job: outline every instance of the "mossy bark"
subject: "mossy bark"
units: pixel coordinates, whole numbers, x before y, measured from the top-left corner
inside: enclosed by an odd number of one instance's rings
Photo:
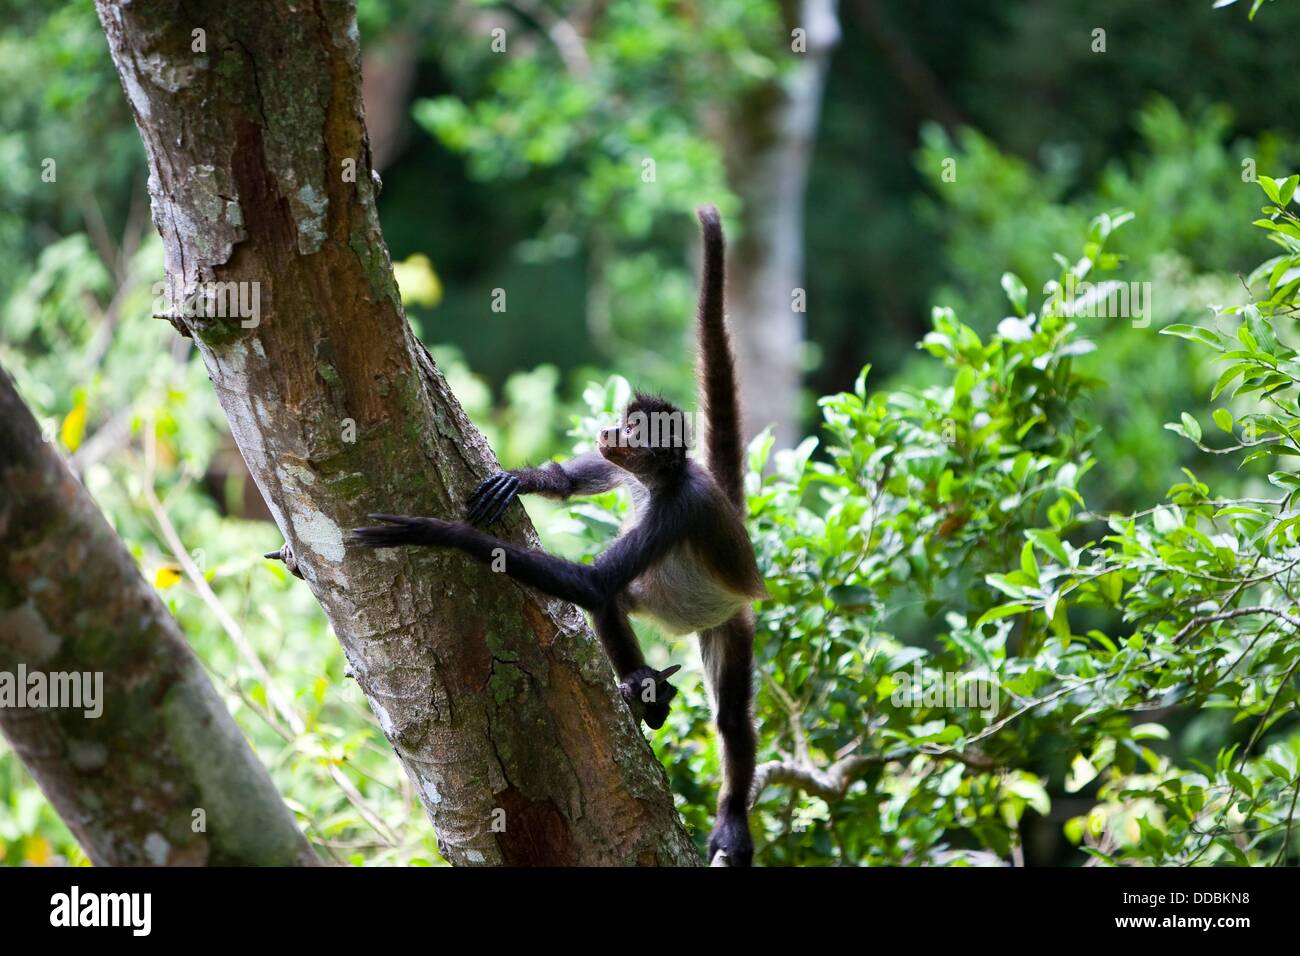
[[[14,699],[0,698],[0,729],[92,861],[98,865],[299,865],[318,861],[171,617],[91,498],[38,428],[6,373],[0,368],[0,671],[13,693],[19,675],[86,675],[91,682],[79,706],[32,697],[29,679]],[[94,691],[95,674],[102,682],[100,694]]]
[[[672,804],[665,775],[616,692],[609,667],[580,615],[457,555],[430,551],[364,552],[347,545],[346,532],[373,510],[458,517],[471,490],[497,463],[407,325],[375,211],[376,193],[361,107],[358,37],[353,4],[332,0],[285,3],[249,0],[97,0],[97,8],[148,154],[154,219],[164,240],[169,281],[187,291],[226,281],[258,284],[260,321],[172,315],[179,330],[195,337],[245,460],[308,583],[333,625],[357,679],[434,822],[444,855],[454,864],[687,864],[699,862]],[[535,546],[536,536],[520,508],[505,523],[512,540]]]

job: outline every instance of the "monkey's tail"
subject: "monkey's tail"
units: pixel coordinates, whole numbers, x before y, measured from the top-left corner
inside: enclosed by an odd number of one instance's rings
[[[708,468],[728,498],[739,507],[743,507],[744,442],[742,421],[733,347],[724,319],[725,240],[719,214],[715,206],[708,204],[697,209],[703,240],[703,270],[697,317],[698,357],[698,373],[701,405],[707,422],[705,451]]]

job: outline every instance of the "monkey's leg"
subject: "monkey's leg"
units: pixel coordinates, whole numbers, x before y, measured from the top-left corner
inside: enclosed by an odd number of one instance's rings
[[[590,610],[604,606],[612,591],[593,566],[579,564],[556,557],[539,550],[525,549],[482,532],[466,524],[422,517],[372,514],[370,518],[386,522],[382,526],[353,529],[353,542],[374,548],[383,548],[416,545],[453,547],[485,563],[492,564],[500,559],[502,571],[517,581]]]
[[[593,624],[604,649],[620,680],[620,691],[636,716],[641,719],[652,729],[659,729],[667,719],[671,699],[676,695],[676,689],[666,680],[680,668],[677,664],[660,672],[647,666],[635,634],[625,613],[620,607],[616,599],[593,612]]]
[[[757,741],[751,711],[753,691],[753,616],[747,609],[719,627],[700,632],[699,638],[706,676],[713,699],[716,723],[722,745],[723,779],[719,795],[717,819],[709,841],[709,859],[711,863],[719,852],[726,853],[726,864],[730,866],[748,866],[752,864],[753,846],[748,823],[749,800],[754,772]]]
[[[620,689],[635,714],[655,730],[662,725],[667,716],[669,703],[676,692],[666,679],[680,668],[675,666],[660,672],[646,666],[637,639],[615,597],[625,579],[635,574],[638,566],[617,548],[611,548],[596,565],[582,565],[506,542],[465,524],[424,517],[371,514],[370,518],[386,522],[381,526],[353,529],[353,541],[374,548],[414,545],[454,547],[488,564],[501,558],[503,571],[514,579],[556,597],[570,601],[593,612],[593,622],[606,653],[620,678]],[[652,551],[636,535],[621,539],[622,548]]]
[[[382,526],[353,529],[352,542],[374,548],[384,548],[411,545],[454,547],[485,563],[501,562],[500,569],[515,580],[593,611],[600,609],[622,592],[632,581],[666,553],[680,536],[680,530],[668,521],[641,522],[623,534],[589,566],[552,556],[543,551],[526,549],[497,538],[462,522],[449,522],[439,518],[380,514],[370,514],[370,518],[384,522]]]

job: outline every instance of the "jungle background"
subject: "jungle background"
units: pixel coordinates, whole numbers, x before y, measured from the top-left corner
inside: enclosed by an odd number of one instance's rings
[[[368,124],[383,188],[379,210],[411,321],[507,468],[570,454],[634,385],[691,397],[694,205],[716,201],[733,231],[733,317],[749,372],[751,525],[773,598],[759,607],[759,756],[770,768],[754,814],[759,862],[771,865],[1287,864],[1300,858],[1293,827],[1300,784],[1295,490],[1297,364],[1287,343],[1300,269],[1300,232],[1289,209],[1299,155],[1290,45],[1300,14],[1290,3],[1127,2],[714,2],[437,4],[360,0]],[[0,2],[0,361],[156,585],[319,854],[344,863],[441,865],[435,838],[307,588],[261,554],[280,545],[191,346],[150,314],[163,257],[149,214],[142,149],[90,2]],[[695,648],[643,629],[652,662],[687,664],[681,704],[654,741],[689,829],[706,838],[718,764]],[[83,864],[86,858],[12,753],[0,746],[0,863]],[[563,508],[528,502],[547,544],[573,557],[591,555],[614,531],[625,502],[611,495]],[[1141,316],[1078,315],[1045,291],[1102,278],[1146,289]],[[997,688],[994,711],[899,696],[900,674]],[[257,654],[251,661],[182,572],[169,526]],[[301,718],[289,726],[268,704],[272,685]]]

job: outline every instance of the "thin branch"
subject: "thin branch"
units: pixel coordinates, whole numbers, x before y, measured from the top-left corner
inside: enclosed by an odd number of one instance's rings
[[[865,755],[851,755],[836,761],[828,768],[821,769],[812,764],[793,761],[772,761],[764,763],[756,769],[750,802],[751,806],[755,805],[767,787],[777,784],[788,784],[828,801],[842,799],[853,783],[871,769],[890,763],[904,761],[920,755],[953,760],[979,771],[991,771],[999,766],[996,761],[977,750],[958,751],[954,749],[932,752],[920,747],[902,747],[887,752]]]
[[[1178,644],[1191,632],[1210,623],[1259,614],[1271,615],[1286,622],[1294,629],[1300,630],[1300,618],[1277,608],[1257,605],[1239,608],[1208,615],[1202,615],[1192,619],[1171,639],[1174,644]]]

